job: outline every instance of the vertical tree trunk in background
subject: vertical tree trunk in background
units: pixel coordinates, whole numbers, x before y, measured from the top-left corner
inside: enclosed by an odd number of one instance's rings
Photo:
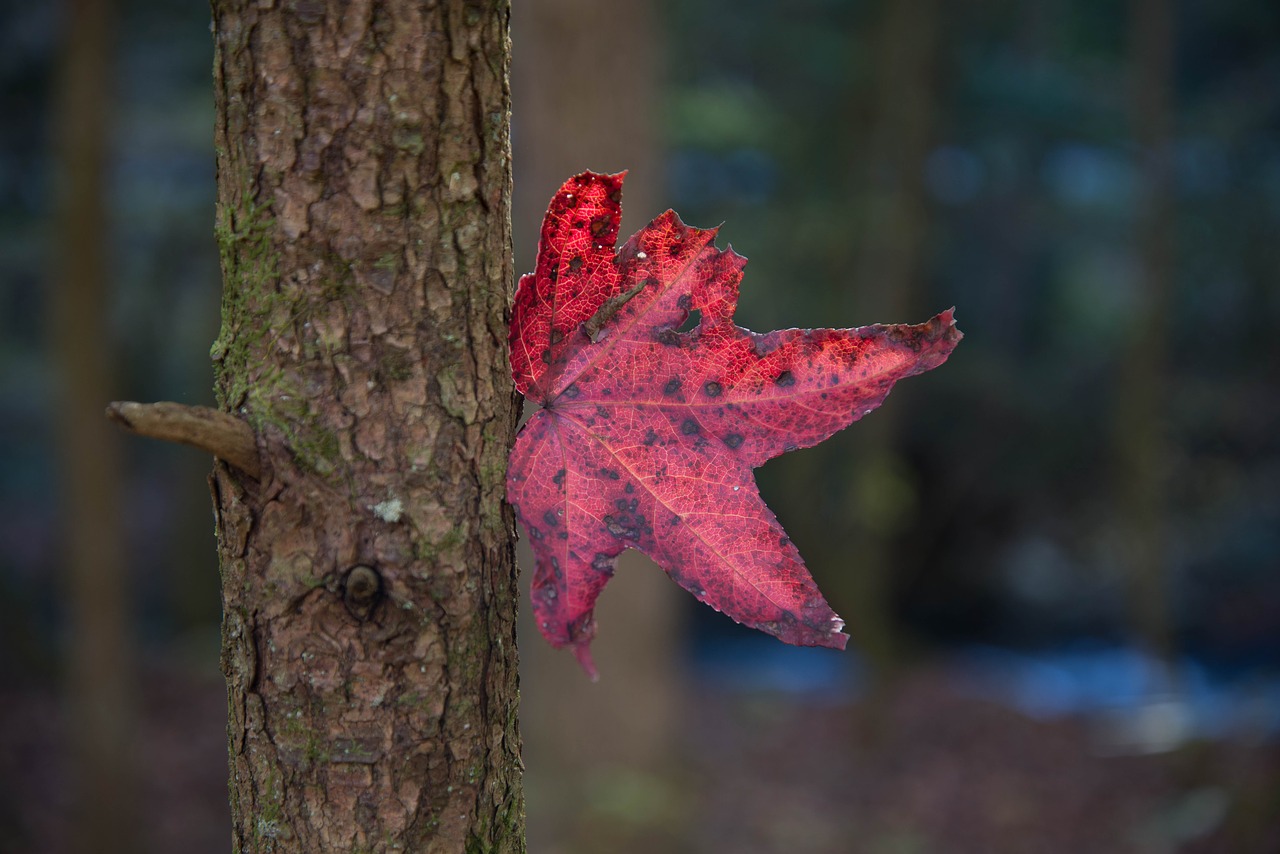
[[[51,301],[51,336],[61,381],[58,415],[63,491],[68,512],[64,521],[70,634],[67,692],[75,780],[74,845],[83,852],[132,852],[137,850],[134,748],[134,660],[127,603],[119,494],[121,484],[118,436],[100,415],[112,389],[112,343],[107,329],[105,171],[113,77],[110,58],[112,12],[109,0],[74,0],[65,11],[66,33],[56,108],[55,129],[60,182],[58,227],[52,247],[57,278]]]
[[[218,229],[225,282],[222,331],[213,348],[221,406],[246,418],[257,433],[264,472],[258,481],[219,463],[212,478],[224,588],[223,665],[228,681],[232,811],[236,851],[524,851],[517,706],[513,519],[502,498],[517,410],[505,349],[511,265],[507,3],[441,3],[217,0],[214,4]]]
[[[1131,576],[1131,613],[1136,633],[1149,652],[1165,659],[1171,654],[1164,497],[1168,456],[1163,416],[1166,363],[1166,339],[1174,257],[1174,204],[1171,181],[1172,147],[1173,12],[1170,0],[1132,0],[1130,10],[1134,134],[1139,146],[1140,187],[1136,223],[1140,271],[1128,352],[1124,354],[1119,380],[1116,422],[1118,497],[1126,535],[1124,558]]]
[[[603,677],[594,685],[584,678],[573,656],[549,648],[531,623],[525,622],[523,705],[531,814],[530,841],[536,847],[539,835],[564,839],[589,831],[582,850],[663,850],[665,845],[640,818],[628,823],[609,821],[606,836],[585,807],[599,786],[661,771],[672,759],[677,743],[679,712],[679,645],[683,593],[661,570],[637,552],[626,552],[596,612],[602,629],[592,648]],[[561,182],[584,169],[606,171],[631,170],[624,191],[623,239],[661,211],[662,173],[657,135],[659,70],[655,9],[652,0],[598,3],[581,0],[541,0],[517,4],[513,10],[516,159],[517,262],[520,270],[532,270],[542,213]]]
[[[532,269],[539,227],[548,202],[564,180],[584,170],[632,172],[624,190],[624,222],[619,239],[624,239],[661,212],[663,178],[657,128],[661,125],[658,110],[659,69],[657,11],[653,0],[627,0],[606,4],[580,0],[541,0],[517,5],[512,15],[516,38],[513,85],[518,106],[515,119],[521,156],[516,168],[521,180],[514,201],[518,230],[527,230],[532,239],[519,246],[521,270]]]
[[[910,0],[883,4],[879,31],[872,126],[868,146],[867,202],[854,289],[855,315],[862,323],[883,322],[918,314],[929,220],[924,173],[932,139],[936,108],[936,64],[940,11],[937,0]],[[888,404],[859,425],[852,477],[841,509],[854,526],[851,569],[830,592],[835,609],[848,619],[848,631],[877,674],[884,675],[900,652],[893,612],[894,540],[912,521],[918,488],[903,460],[896,434],[905,391],[899,391]]]

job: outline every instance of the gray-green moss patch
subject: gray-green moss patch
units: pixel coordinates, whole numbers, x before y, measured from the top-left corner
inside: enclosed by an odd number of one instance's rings
[[[263,336],[270,334],[271,320],[282,299],[276,286],[279,276],[279,258],[272,240],[275,226],[270,203],[257,203],[253,186],[247,180],[240,190],[238,208],[219,203],[216,215],[215,230],[224,278],[220,332],[211,349],[211,356],[215,363],[216,388],[219,402],[225,409],[232,410],[241,406],[247,395],[252,358]]]

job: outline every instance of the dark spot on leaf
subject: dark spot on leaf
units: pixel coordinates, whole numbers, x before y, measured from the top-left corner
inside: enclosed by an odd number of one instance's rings
[[[648,429],[643,443],[647,446],[651,446],[657,443],[658,437],[655,431],[651,429]]]
[[[529,533],[532,539],[537,540],[542,540],[544,535],[540,529],[535,526],[528,526]]]
[[[684,294],[677,299],[677,307],[683,310],[688,311],[692,306],[692,297],[688,294]]]
[[[568,532],[562,530],[558,531],[556,535],[558,539],[563,540],[568,540]]]
[[[611,419],[608,411],[604,406],[596,405],[596,412],[597,416],[603,419],[607,420]]]
[[[623,498],[615,499],[615,505],[616,509],[624,511],[628,509],[628,503],[627,499]]]
[[[663,394],[667,396],[673,395],[681,389],[682,381],[678,378],[672,378],[663,386]]]
[[[554,345],[560,343],[564,338],[564,333],[560,330],[556,329],[552,329],[550,336],[550,343]]]
[[[616,189],[610,193],[609,198],[612,202],[616,204],[620,204],[621,200],[621,189]]]
[[[634,493],[634,486],[631,482],[625,485],[624,491],[629,494]]]
[[[554,284],[558,279],[558,266],[553,266],[548,274],[548,278],[550,282]]]
[[[565,478],[566,474],[566,470],[562,468],[553,476],[552,481],[557,485],[563,485]]]
[[[677,331],[668,327],[659,329],[654,333],[655,341],[666,346],[674,346],[678,347],[680,344],[680,339]]]
[[[783,547],[787,546],[790,542],[789,537],[784,536],[779,539],[779,546]]]
[[[736,449],[742,445],[744,438],[741,434],[731,433],[724,437],[724,443],[731,449]]]
[[[670,526],[675,526],[680,525],[681,519],[678,515],[673,515],[669,521]]]
[[[684,421],[681,425],[681,432],[686,435],[692,435],[698,433],[699,429],[698,423],[694,419],[690,418]]]
[[[551,353],[549,348],[543,350],[541,354],[541,361],[546,364],[551,364]]]
[[[754,336],[752,339],[754,353],[760,358],[772,352],[778,346],[777,339],[763,336]]]
[[[600,474],[610,479],[617,480],[620,476],[616,470],[605,468],[601,468],[599,471]]]
[[[783,370],[774,381],[778,386],[787,387],[794,385],[795,381],[793,373],[789,370]]]
[[[564,398],[571,400],[575,399],[579,396],[581,392],[576,383],[572,383],[566,388],[564,390],[561,394]]]
[[[590,230],[593,236],[598,236],[606,230],[611,223],[611,218],[608,214],[594,218],[590,226]]]
[[[718,382],[714,381],[708,381],[704,386],[703,390],[706,395],[710,397],[718,397],[722,392],[722,386]]]
[[[534,598],[541,601],[548,602],[555,600],[559,592],[555,589],[554,582],[549,578],[541,583],[535,583],[535,587],[532,593]]]
[[[616,515],[606,515],[603,520],[606,528],[612,536],[617,538],[635,540],[639,538],[640,532],[638,521],[635,517],[629,514],[620,514]]]
[[[559,524],[557,516],[552,510],[548,509],[543,515],[543,519],[546,524],[551,527],[555,527]]]
[[[591,564],[592,568],[598,572],[612,575],[614,569],[613,558],[609,555],[597,552]]]
[[[575,273],[580,270],[583,265],[583,260],[581,256],[576,256],[570,260],[568,267],[570,271]]]

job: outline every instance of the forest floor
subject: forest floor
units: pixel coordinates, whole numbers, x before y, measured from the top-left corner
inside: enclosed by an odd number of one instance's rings
[[[1280,743],[1241,740],[1195,741],[1172,751],[1143,755],[1117,753],[1093,719],[1037,720],[958,688],[951,672],[926,668],[912,671],[872,702],[819,701],[786,694],[696,691],[688,697],[691,714],[668,773],[641,775],[621,769],[599,771],[590,799],[552,821],[530,815],[530,851],[536,854],[659,852],[698,854],[861,854],[1129,854],[1272,854],[1280,850]],[[142,851],[226,854],[230,839],[225,776],[225,694],[219,675],[152,661],[143,672],[139,736],[140,795],[145,808]],[[70,849],[66,715],[52,690],[11,683],[0,686],[0,852],[56,854]]]

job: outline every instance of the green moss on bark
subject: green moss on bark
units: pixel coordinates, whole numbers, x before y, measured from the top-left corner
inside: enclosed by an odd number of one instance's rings
[[[257,202],[252,184],[246,180],[241,185],[238,206],[218,204],[215,227],[224,279],[220,332],[211,349],[219,403],[227,410],[239,409],[246,397],[250,380],[253,354],[260,351],[258,344],[271,328],[270,319],[280,299],[277,287],[279,275],[279,257],[273,243],[275,223],[270,204]]]

